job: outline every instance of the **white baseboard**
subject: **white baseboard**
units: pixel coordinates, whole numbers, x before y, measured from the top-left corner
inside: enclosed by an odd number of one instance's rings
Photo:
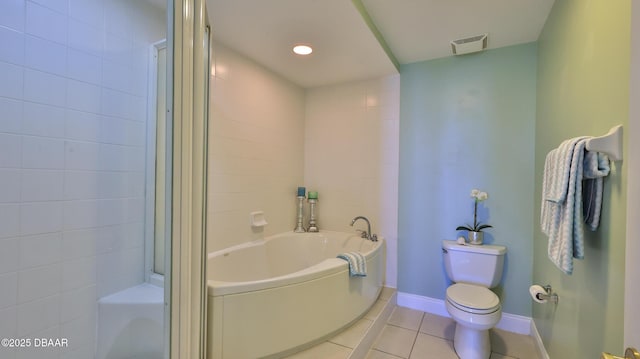
[[[527,335],[531,335],[531,325],[532,319],[524,316],[507,313],[503,313],[500,322],[496,326],[496,328],[507,331],[519,334]]]
[[[535,320],[531,320],[531,336],[533,337],[534,343],[538,352],[539,358],[544,359],[550,359],[540,335],[535,324]]]
[[[400,306],[406,307],[445,317],[450,317],[449,313],[447,312],[444,300],[427,297],[408,293],[398,292],[397,295],[397,304]],[[495,327],[499,329],[520,334],[531,335],[532,323],[531,318],[527,317],[503,312],[501,320]]]
[[[428,297],[407,293],[401,292],[397,292],[397,305],[441,316],[446,317],[451,317],[447,311],[443,300]]]

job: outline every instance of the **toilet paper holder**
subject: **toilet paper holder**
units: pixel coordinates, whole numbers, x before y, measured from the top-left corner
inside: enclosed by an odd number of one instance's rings
[[[547,300],[553,303],[558,303],[559,298],[557,294],[552,291],[552,286],[548,284],[542,287],[546,290],[546,294],[541,293],[537,293],[536,296],[539,300]]]

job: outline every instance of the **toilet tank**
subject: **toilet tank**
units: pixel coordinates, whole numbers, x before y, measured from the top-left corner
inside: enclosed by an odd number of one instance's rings
[[[499,284],[503,273],[504,256],[506,252],[506,247],[498,245],[463,245],[459,244],[455,241],[444,240],[442,244],[443,256],[446,273],[449,279],[456,283],[468,283],[480,285],[489,288],[493,288]]]

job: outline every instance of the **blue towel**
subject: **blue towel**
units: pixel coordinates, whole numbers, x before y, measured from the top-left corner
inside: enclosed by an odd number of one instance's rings
[[[599,152],[593,152],[589,151],[585,153],[584,162],[583,203],[583,212],[584,220],[590,230],[594,231],[598,229],[602,204],[603,182],[603,177],[608,175],[610,171],[609,159],[607,155]]]
[[[337,255],[337,258],[343,259],[347,261],[349,265],[350,276],[355,277],[364,277],[367,275],[366,264],[366,258],[361,253],[357,252],[347,252],[345,253],[341,253]]]
[[[549,237],[548,250],[548,256],[555,265],[566,274],[572,274],[573,268],[573,258],[584,259],[584,227],[585,217],[583,217],[583,177],[600,179],[608,173],[608,163],[605,170],[604,162],[608,162],[606,157],[589,154],[585,160],[585,148],[587,137],[577,137],[563,142],[558,148],[551,151],[546,157],[544,171],[542,197],[541,220],[542,231]],[[602,197],[602,184],[596,182],[592,188],[588,188],[588,211],[592,213],[591,217],[587,217],[589,228],[596,228],[599,220]],[[591,186],[590,182],[584,185]]]
[[[558,148],[553,150],[546,156],[543,186],[541,224],[543,232],[549,237],[548,248],[548,255],[551,261],[562,271],[567,274],[571,274],[573,270],[573,258],[583,258],[584,245],[583,240],[584,232],[582,219],[576,220],[576,215],[582,216],[582,208],[575,209],[578,203],[582,204],[582,181],[584,152],[586,139],[582,137],[565,140]]]

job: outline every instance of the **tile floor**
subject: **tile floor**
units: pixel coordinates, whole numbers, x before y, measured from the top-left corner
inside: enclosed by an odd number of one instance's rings
[[[346,359],[351,357],[352,353],[361,341],[366,333],[387,306],[393,297],[395,302],[395,289],[384,287],[378,299],[364,317],[355,323],[350,327],[324,342],[311,348],[287,357],[287,359]]]
[[[452,342],[455,329],[455,322],[451,319],[407,308],[396,306],[387,321],[382,331],[367,354],[366,359],[457,359]],[[349,328],[330,339],[309,349],[287,357],[287,359],[348,359],[369,328],[393,295],[394,290],[385,288],[379,299],[365,316]],[[539,359],[532,337],[494,329],[491,333],[492,354],[490,359]]]
[[[453,346],[453,337],[455,330],[455,323],[452,319],[401,307],[395,307],[382,332],[374,344],[367,357],[369,359],[396,359],[400,358],[417,359],[457,359]],[[491,331],[492,359],[538,359],[538,355],[532,338],[525,335],[520,335],[500,330],[495,329]]]

